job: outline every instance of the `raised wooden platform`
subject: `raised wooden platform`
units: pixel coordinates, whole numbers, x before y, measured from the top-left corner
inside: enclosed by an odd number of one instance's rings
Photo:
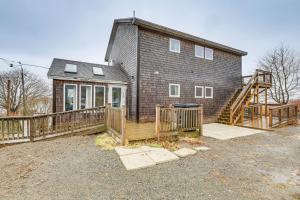
[[[253,120],[249,119],[244,119],[246,120],[242,123],[239,123],[236,125],[244,127],[259,129],[264,130],[271,130],[271,128],[269,126],[269,117],[263,116],[261,117],[259,117]],[[274,120],[276,120],[275,118]]]

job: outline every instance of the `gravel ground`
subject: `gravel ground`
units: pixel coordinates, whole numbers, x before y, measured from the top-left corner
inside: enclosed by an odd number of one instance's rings
[[[158,165],[150,168],[132,171],[126,171],[115,152],[102,150],[94,145],[95,136],[77,136],[33,143],[28,143],[5,147],[0,149],[0,199],[95,199],[220,199],[224,200],[241,199],[249,199],[253,200],[260,199],[300,199],[300,127],[293,127],[277,130],[279,131],[258,134],[226,141],[221,141],[203,137],[205,144],[213,149],[207,152],[200,152],[195,155],[175,161]]]

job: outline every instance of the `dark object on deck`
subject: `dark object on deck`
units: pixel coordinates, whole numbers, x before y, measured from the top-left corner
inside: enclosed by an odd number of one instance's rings
[[[191,103],[179,103],[172,105],[176,108],[196,108],[200,106],[199,104]]]

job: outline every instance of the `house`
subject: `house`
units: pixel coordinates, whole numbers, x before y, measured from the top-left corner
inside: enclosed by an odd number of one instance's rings
[[[137,18],[127,18],[125,19],[118,19],[114,21],[105,57],[108,65],[101,65],[58,59],[54,59],[47,76],[53,79],[53,111],[63,111],[102,105],[109,103],[116,107],[126,105],[128,119],[140,122],[155,121],[155,108],[156,104],[165,105],[177,103],[191,103],[204,104],[204,118],[206,122],[215,121],[223,108],[236,90],[242,88],[242,56],[248,55],[246,52],[159,25]]]

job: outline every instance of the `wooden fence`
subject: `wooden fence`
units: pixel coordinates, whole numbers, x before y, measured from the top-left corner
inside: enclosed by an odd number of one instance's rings
[[[126,127],[125,129],[126,123],[126,109],[124,105],[122,108],[115,108],[108,104],[106,113],[107,115],[107,120],[106,125],[107,123],[107,129],[109,133],[117,139],[118,138],[120,138],[121,141],[119,142],[123,145],[126,144],[128,142],[126,136]]]
[[[198,107],[192,108],[175,108],[171,106],[169,107],[163,107],[157,104],[156,109],[156,127],[155,129],[156,135],[158,139],[162,136],[166,136],[167,133],[177,132],[181,131],[198,130],[201,136],[203,129],[202,124],[203,126],[203,109],[202,105]]]
[[[61,112],[50,114],[34,116],[6,117],[0,119],[0,143],[13,143],[31,141],[52,137],[84,131],[97,126],[105,126],[105,107],[99,107],[95,108],[85,109],[80,110]]]
[[[290,105],[285,105],[269,108],[269,127],[272,128],[279,127],[285,125],[297,124],[298,116],[298,105],[288,104]]]

